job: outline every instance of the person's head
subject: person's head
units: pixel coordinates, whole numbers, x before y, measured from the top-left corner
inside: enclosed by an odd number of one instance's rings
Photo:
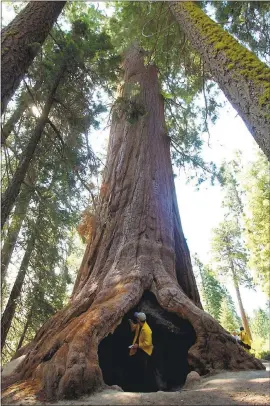
[[[240,331],[244,331],[244,329],[241,325],[240,330]]]
[[[235,336],[237,335],[235,330],[234,332],[233,330],[232,335]]]
[[[136,312],[135,314],[134,312],[134,315],[139,324],[142,325],[144,324],[146,320],[146,316],[145,313],[140,312]]]

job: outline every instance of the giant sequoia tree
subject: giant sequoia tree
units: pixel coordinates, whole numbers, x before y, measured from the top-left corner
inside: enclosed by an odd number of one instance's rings
[[[170,389],[173,370],[174,386],[186,380],[181,374],[181,334],[186,333],[186,356],[190,368],[204,374],[214,369],[263,369],[262,364],[235,344],[231,336],[210,316],[202,310],[186,242],[183,234],[176,201],[170,155],[170,139],[166,133],[163,102],[158,83],[157,68],[153,65],[144,66],[144,52],[135,45],[126,55],[124,63],[124,86],[114,107],[106,168],[101,192],[102,202],[97,213],[97,225],[88,244],[77,278],[69,305],[50,319],[38,332],[33,342],[20,350],[16,355],[27,354],[14,379],[30,379],[29,384],[39,381],[44,388],[47,398],[72,397],[90,392],[106,383],[122,384],[124,388],[132,389],[132,381],[128,381],[128,348],[131,338],[126,320],[135,309],[142,309],[147,312],[153,331],[154,339],[158,340],[158,331],[164,333],[160,342],[166,350],[159,365],[164,387]],[[117,357],[114,376],[109,372],[114,353]],[[171,364],[166,366],[166,357],[171,360]]]
[[[1,114],[5,111],[9,101],[18,87],[21,81],[46,38],[54,23],[65,5],[66,1],[32,1],[22,10],[8,26],[3,29],[1,33],[2,41],[2,58],[1,65],[2,69],[1,74]]]

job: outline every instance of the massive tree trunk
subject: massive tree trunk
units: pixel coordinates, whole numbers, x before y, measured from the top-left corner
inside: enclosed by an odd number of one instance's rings
[[[27,354],[14,379],[33,379],[41,382],[48,399],[78,396],[92,391],[105,384],[121,384],[130,371],[128,349],[131,339],[127,319],[136,308],[145,310],[152,329],[154,342],[164,346],[165,354],[173,362],[181,348],[181,333],[185,333],[188,343],[185,356],[190,368],[204,374],[213,369],[263,369],[262,364],[236,344],[233,339],[214,319],[195,304],[200,302],[180,221],[176,202],[170,152],[170,140],[166,133],[163,100],[159,90],[156,66],[143,66],[143,51],[134,46],[127,54],[124,62],[125,78],[125,88],[114,109],[105,175],[101,191],[102,203],[97,217],[99,221],[86,250],[69,305],[50,319],[38,332],[33,342],[20,350],[17,355]],[[162,356],[160,369],[165,388],[171,388],[171,367],[166,367],[166,360]],[[175,365],[174,387],[182,367],[179,362]],[[110,368],[119,372],[119,379],[110,372]],[[131,378],[124,388],[133,388]],[[117,362],[110,363],[115,354]],[[163,340],[157,332],[164,332]],[[160,357],[159,345],[155,344]]]
[[[45,126],[48,121],[48,117],[52,106],[54,101],[55,95],[58,87],[63,77],[64,73],[66,69],[66,64],[64,63],[55,78],[55,80],[49,93],[45,104],[43,110],[42,114],[38,120],[36,127],[23,153],[17,168],[9,185],[3,195],[1,205],[1,229],[2,229],[12,209],[18,195],[20,191],[21,185],[29,168],[29,166],[33,157],[38,144],[42,136]]]
[[[19,233],[27,211],[28,206],[32,197],[33,189],[27,185],[24,185],[18,198],[12,219],[12,221],[7,234],[1,253],[1,277],[3,282],[6,276],[7,270],[12,256]]]
[[[39,220],[37,220],[36,226],[32,233],[28,242],[27,247],[25,252],[15,281],[12,289],[5,309],[1,319],[1,349],[4,347],[7,335],[11,325],[15,312],[17,304],[17,300],[18,300],[21,294],[23,285],[28,267],[34,247],[36,238],[36,228],[38,228],[38,224]]]
[[[259,146],[270,160],[270,139],[269,135],[270,121],[270,69],[263,63],[251,52],[239,43],[228,33],[206,15],[195,3],[187,1],[179,1],[177,2],[170,2],[170,8],[181,28],[184,32],[192,45],[200,55],[216,81],[227,98],[240,115],[252,135]]]
[[[63,8],[66,2],[64,1],[32,1],[27,4],[25,8],[21,11],[9,25],[3,29],[1,34],[2,38],[2,58],[1,65],[2,69],[1,82],[1,115],[4,112],[9,101],[18,87],[21,81],[46,38],[54,23],[57,19]]]

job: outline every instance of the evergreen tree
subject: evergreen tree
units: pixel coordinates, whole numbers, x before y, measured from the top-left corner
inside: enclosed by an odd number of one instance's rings
[[[234,304],[230,296],[228,294],[223,297],[221,304],[220,315],[220,316],[219,320],[221,325],[228,331],[231,332],[231,333],[239,328],[241,324],[241,320],[237,314],[235,308]]]
[[[224,1],[222,2],[211,2],[211,7],[213,7],[215,11],[215,18],[223,27],[236,37],[261,58],[268,59],[269,61],[270,49],[270,42],[269,38],[270,24],[270,6],[269,2],[263,1],[248,1],[244,2],[234,1]]]
[[[186,35],[192,45],[200,55],[206,67],[212,75],[227,98],[240,115],[247,126],[250,132],[266,156],[270,159],[269,118],[269,86],[270,70],[267,65],[262,62],[251,52],[244,47],[205,14],[195,3],[187,1],[188,2],[170,2],[170,7],[179,25]],[[234,89],[238,89],[237,93]]]
[[[245,329],[251,338],[251,333],[249,328],[248,321],[243,304],[240,291],[240,285],[244,285],[250,287],[252,286],[252,281],[247,269],[248,256],[241,239],[241,230],[236,220],[225,220],[220,223],[218,227],[213,230],[212,248],[214,261],[215,261],[218,273],[223,276],[229,276],[234,284],[235,290],[243,324]]]
[[[247,207],[245,211],[244,223],[245,225],[245,235],[248,249],[250,254],[249,263],[250,269],[253,270],[255,280],[266,294],[270,295],[269,283],[270,273],[270,235],[269,231],[270,217],[270,195],[269,164],[263,155],[264,154],[259,154],[257,159],[252,165],[250,169],[245,173],[244,187],[247,199]]]
[[[1,33],[2,41],[2,49],[1,72],[2,76],[1,85],[1,115],[4,112],[10,99],[15,92],[33,60],[39,51],[43,43],[57,18],[65,5],[66,1],[50,1],[38,2],[32,1],[27,4],[25,8],[21,11],[9,25],[3,29]]]
[[[198,275],[200,278],[199,288],[201,295],[203,305],[205,310],[218,321],[220,320],[221,309],[221,305],[225,295],[227,294],[224,288],[219,282],[216,278],[214,274],[208,266],[204,266],[196,255],[194,259],[195,265],[199,269]]]
[[[49,75],[52,81],[49,86],[49,91],[47,92],[42,109],[42,113],[38,119],[36,125],[28,142],[23,152],[13,177],[3,195],[1,209],[1,218],[2,220],[1,227],[3,227],[11,211],[15,201],[19,193],[21,186],[37,147],[44,132],[46,125],[50,125],[59,137],[59,132],[56,125],[50,119],[49,114],[53,115],[54,111],[51,111],[54,103],[60,98],[59,103],[66,103],[65,97],[67,90],[65,85],[64,96],[61,101],[61,90],[58,89],[62,81],[70,81],[74,80],[74,76],[78,75],[78,68],[83,63],[84,65],[95,58],[107,50],[109,51],[111,47],[108,36],[101,32],[96,34],[90,29],[84,21],[79,20],[73,22],[73,29],[71,33],[66,34],[65,42],[57,52],[55,51],[54,65]],[[89,111],[87,116],[80,118],[77,116],[80,121],[80,125],[84,127],[89,117]],[[70,99],[73,91],[69,96]],[[54,109],[58,110],[58,106]],[[73,119],[68,117],[70,121]]]
[[[251,326],[254,336],[256,336],[269,341],[270,322],[269,313],[263,309],[259,308],[259,309],[254,311],[253,316],[251,319]]]

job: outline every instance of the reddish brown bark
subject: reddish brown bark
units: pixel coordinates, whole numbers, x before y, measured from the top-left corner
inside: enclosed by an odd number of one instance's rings
[[[31,1],[26,6],[15,18],[8,26],[3,29],[1,33],[2,41],[2,56],[1,65],[2,69],[1,74],[1,115],[4,112],[10,99],[18,87],[23,77],[40,49],[39,45],[42,45],[46,38],[54,23],[57,19],[66,2],[64,1]]]
[[[152,291],[161,307],[190,322],[195,330],[197,338],[196,343],[190,348],[188,358],[191,368],[203,374],[213,369],[263,369],[262,364],[233,342],[233,338],[210,316],[193,303],[192,298],[199,304],[199,300],[177,209],[175,197],[172,168],[170,158],[170,143],[166,132],[162,97],[159,90],[156,66],[145,67],[143,63],[143,52],[134,46],[126,56],[124,64],[126,84],[136,83],[140,85],[140,93],[133,99],[125,86],[122,96],[129,106],[136,101],[137,110],[143,111],[132,124],[128,120],[127,107],[114,109],[106,169],[102,191],[103,197],[99,215],[100,223],[86,250],[69,305],[50,319],[37,334],[34,341],[18,353],[27,355],[18,372],[17,379],[41,379],[47,398],[64,397],[73,397],[88,393],[103,385],[102,372],[99,365],[98,352],[99,343],[120,324],[123,316],[137,304],[145,291]],[[184,284],[179,286],[178,279]]]

